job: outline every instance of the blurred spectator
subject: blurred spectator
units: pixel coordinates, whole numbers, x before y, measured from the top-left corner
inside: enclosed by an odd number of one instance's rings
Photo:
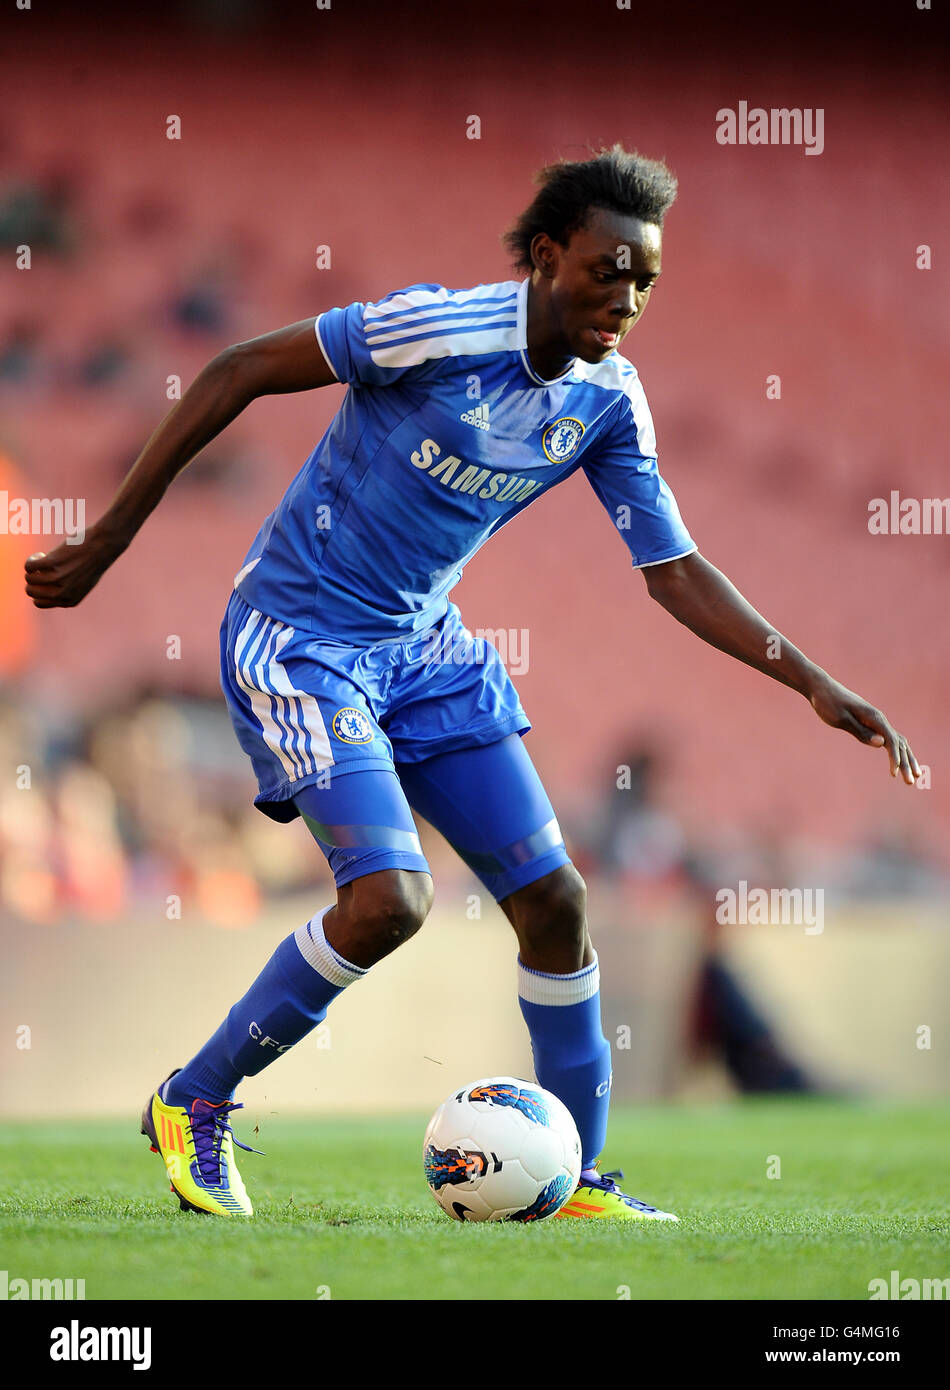
[[[266,259],[266,250],[258,237],[242,228],[234,228],[230,234],[205,251],[180,288],[173,292],[170,303],[172,326],[196,338],[206,337],[217,342],[228,334],[234,322],[235,306],[244,302],[249,284],[253,284],[260,276],[262,259]]]
[[[75,209],[77,201],[77,180],[73,172],[55,169],[44,178],[25,178],[0,190],[0,248],[14,248],[25,243],[33,251],[42,250],[58,256],[69,256],[77,247],[79,238]]]
[[[107,332],[86,347],[76,369],[78,385],[93,388],[111,384],[124,376],[132,359],[131,354],[119,336]]]
[[[198,277],[173,300],[172,307],[173,317],[178,326],[190,332],[219,336],[224,332],[227,321],[227,314],[224,289],[213,272],[209,271]]]
[[[10,325],[0,345],[0,382],[21,386],[37,375],[40,362],[41,331],[38,324],[30,319],[15,319]]]
[[[711,1049],[718,1053],[737,1087],[744,1092],[814,1091],[818,1087],[783,1050],[763,1014],[723,960],[719,948],[720,929],[715,917],[715,871],[710,872],[707,856],[690,848],[681,825],[660,803],[655,786],[667,759],[657,745],[636,743],[620,762],[616,782],[595,816],[595,833],[586,846],[586,870],[620,882],[628,891],[628,896],[641,912],[649,900],[651,887],[693,898],[705,938],[687,1020],[687,1043],[694,1055]]]

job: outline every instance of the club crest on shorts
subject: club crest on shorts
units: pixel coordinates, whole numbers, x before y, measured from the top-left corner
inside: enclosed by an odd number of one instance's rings
[[[578,419],[571,417],[563,417],[545,429],[542,441],[542,447],[548,459],[553,462],[565,461],[575,453],[585,430],[584,424]]]
[[[332,730],[339,739],[348,743],[360,744],[372,741],[374,735],[370,721],[364,713],[354,707],[344,707],[335,713],[332,723]]]

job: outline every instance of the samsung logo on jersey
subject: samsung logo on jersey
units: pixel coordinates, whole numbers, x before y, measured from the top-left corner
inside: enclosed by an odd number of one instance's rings
[[[492,499],[498,502],[514,502],[524,500],[540,488],[541,483],[523,477],[464,464],[462,459],[454,455],[441,458],[442,449],[433,439],[423,439],[418,450],[410,454],[410,461],[415,468],[425,471],[442,485],[486,500]]]

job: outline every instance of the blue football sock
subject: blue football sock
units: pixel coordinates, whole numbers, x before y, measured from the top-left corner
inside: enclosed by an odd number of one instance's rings
[[[322,921],[326,909],[282,942],[243,998],[234,1005],[225,1020],[192,1060],[161,1088],[165,1103],[189,1107],[196,1096],[216,1104],[231,1099],[239,1082],[246,1076],[256,1075],[324,1020],[327,1008],[343,989],[368,972],[340,958],[324,937]]]
[[[599,989],[599,968],[596,956],[592,964],[573,974],[557,975],[530,970],[519,961],[519,1004],[530,1034],[538,1083],[558,1097],[573,1115],[581,1140],[583,1169],[591,1167],[602,1150],[606,1136],[610,1094],[611,1068],[611,1048],[602,1031]]]

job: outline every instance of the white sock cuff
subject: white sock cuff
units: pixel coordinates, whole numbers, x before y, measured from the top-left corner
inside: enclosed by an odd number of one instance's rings
[[[576,973],[564,975],[539,972],[529,969],[518,959],[519,997],[529,1003],[541,1005],[562,1006],[577,1004],[593,997],[600,991],[599,959],[595,953],[593,962]]]
[[[323,928],[323,918],[329,909],[329,905],[294,932],[294,937],[297,945],[308,964],[333,986],[343,989],[368,974],[368,969],[355,966],[338,954],[326,939]]]

